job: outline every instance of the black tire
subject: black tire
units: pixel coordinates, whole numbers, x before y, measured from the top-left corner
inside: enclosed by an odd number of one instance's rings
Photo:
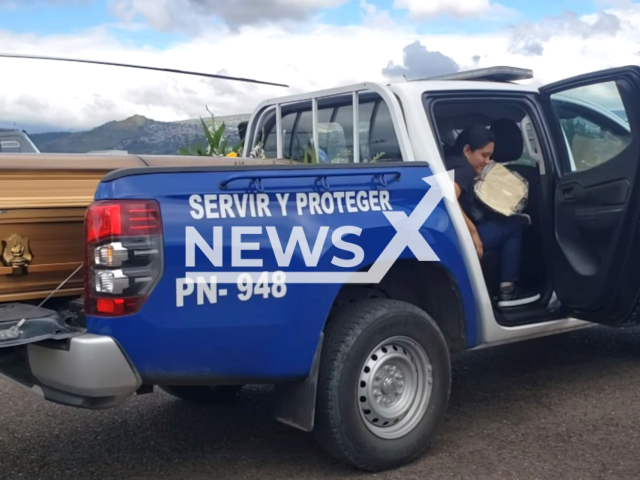
[[[408,303],[385,299],[370,299],[347,306],[330,320],[326,328],[319,373],[314,435],[319,445],[329,454],[341,462],[363,470],[375,472],[398,467],[411,462],[425,453],[445,415],[449,400],[451,381],[451,369],[449,353],[445,339],[432,318],[422,310]],[[374,393],[373,397],[382,395],[381,401],[401,394],[387,383],[387,391],[373,374],[374,370],[380,372],[383,381],[388,380],[397,385],[398,372],[405,371],[408,383],[412,372],[407,363],[402,364],[405,370],[395,370],[393,355],[403,360],[402,349],[381,349],[377,352],[388,352],[375,357],[377,362],[391,363],[372,363],[371,351],[382,342],[397,336],[408,337],[422,347],[430,362],[432,379],[431,394],[425,413],[412,429],[399,438],[389,439],[381,438],[370,431],[360,413],[361,405],[365,405],[363,412],[369,412],[369,421],[381,404],[362,404],[363,393]],[[398,424],[391,422],[387,428],[399,428],[404,420],[397,418]],[[360,381],[364,378],[375,382],[366,389]],[[430,385],[427,378],[422,385]],[[368,410],[369,405],[373,405],[373,410]]]
[[[218,386],[161,386],[160,388],[167,393],[177,398],[194,403],[201,403],[216,404],[227,403],[235,399],[236,395],[243,387],[243,385],[220,385]]]

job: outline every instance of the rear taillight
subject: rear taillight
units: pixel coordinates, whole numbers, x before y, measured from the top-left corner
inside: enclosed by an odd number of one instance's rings
[[[151,200],[122,200],[120,201],[97,201],[90,205],[85,215],[85,310],[88,315],[111,316],[129,315],[138,312],[162,275],[163,264],[162,231],[161,217],[158,202]]]

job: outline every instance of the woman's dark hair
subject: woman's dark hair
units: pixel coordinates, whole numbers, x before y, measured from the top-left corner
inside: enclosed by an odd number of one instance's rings
[[[471,125],[462,131],[457,138],[453,149],[455,154],[460,155],[462,154],[465,146],[468,144],[472,151],[480,149],[491,143],[495,143],[495,135],[488,129],[481,125]]]

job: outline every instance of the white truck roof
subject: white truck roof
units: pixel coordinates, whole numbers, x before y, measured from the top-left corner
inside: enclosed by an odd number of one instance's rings
[[[463,90],[478,90],[513,91],[531,93],[535,93],[539,90],[534,87],[513,82],[520,81],[532,78],[534,74],[531,70],[497,66],[488,68],[465,71],[447,75],[414,80],[407,80],[395,82],[362,82],[338,87],[276,97],[266,100],[256,107],[254,114],[270,105],[293,103],[318,98],[348,93],[355,91],[366,90],[368,86],[388,88],[393,91],[403,91],[409,93],[432,91]]]
[[[539,92],[537,88],[531,86],[512,83],[501,82],[483,81],[455,80],[420,80],[416,81],[399,82],[388,84],[389,88],[395,91],[397,89],[422,92],[429,91],[466,90],[516,91],[521,92],[534,93]]]
[[[485,90],[531,92],[537,92],[536,88],[511,82],[533,79],[533,70],[506,66],[497,66],[486,68],[469,70],[455,73],[395,83],[388,86],[393,90],[398,89],[414,89],[422,91],[440,91],[464,89],[469,90]]]

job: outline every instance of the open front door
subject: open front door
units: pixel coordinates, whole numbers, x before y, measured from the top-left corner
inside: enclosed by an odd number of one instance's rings
[[[623,67],[580,76],[552,84],[540,89],[547,119],[557,154],[554,160],[555,197],[553,203],[553,281],[557,296],[571,315],[577,318],[610,325],[628,325],[640,323],[639,297],[640,289],[640,67]]]

